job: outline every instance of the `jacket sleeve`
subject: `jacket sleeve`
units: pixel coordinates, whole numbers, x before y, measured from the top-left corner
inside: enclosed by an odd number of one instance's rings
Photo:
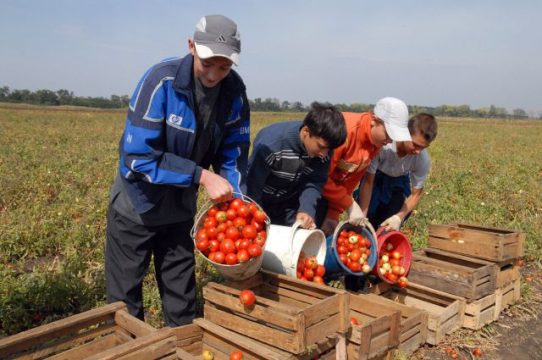
[[[223,177],[228,180],[233,187],[235,192],[245,194],[246,190],[248,159],[248,154],[250,143],[250,112],[249,103],[245,93],[242,94],[233,101],[232,110],[226,123],[225,133],[216,157],[213,162],[213,169]]]
[[[351,206],[353,201],[352,194],[355,188],[361,179],[364,172],[350,174],[342,183],[337,183],[329,174],[332,174],[335,170],[335,168],[341,159],[346,147],[342,145],[334,151],[328,174],[328,177],[323,189],[323,196],[328,202],[328,211],[326,217],[337,221],[344,210]]]
[[[120,173],[126,178],[134,178],[154,184],[166,184],[187,187],[193,184],[198,174],[197,167],[193,161],[165,151],[167,96],[167,90],[173,80],[172,76],[160,76],[160,71],[151,68],[142,78],[137,86],[131,99],[124,133],[120,141]]]
[[[299,199],[299,203],[300,203],[298,211],[308,213],[314,220],[316,213],[316,209],[318,201],[321,197],[323,187],[326,182],[328,175],[328,170],[330,161],[327,158],[326,161],[321,161],[315,171],[312,175],[310,180],[305,184],[304,189],[302,189]]]
[[[247,188],[247,195],[262,207],[263,189],[269,176],[274,158],[271,149],[266,145],[258,142],[258,139],[256,139],[250,161],[249,166]]]

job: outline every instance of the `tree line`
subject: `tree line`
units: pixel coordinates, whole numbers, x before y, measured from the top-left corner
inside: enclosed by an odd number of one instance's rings
[[[128,107],[130,99],[128,95],[112,95],[108,98],[102,97],[85,97],[75,96],[73,92],[63,89],[55,91],[45,89],[34,91],[26,90],[11,90],[8,86],[0,87],[0,102],[21,103],[56,106],[67,105],[111,109]],[[436,116],[457,117],[492,118],[502,118],[525,119],[530,117],[526,111],[520,108],[514,109],[510,112],[505,108],[492,105],[487,108],[472,109],[469,105],[442,105],[433,107],[410,105],[409,109],[410,113],[427,112]],[[276,98],[257,98],[253,100],[249,100],[252,111],[271,112],[307,112],[310,106],[298,101],[292,102],[280,100]],[[349,104],[334,104],[340,111],[361,112],[372,110],[374,104],[355,103]],[[542,120],[542,112],[537,117]]]

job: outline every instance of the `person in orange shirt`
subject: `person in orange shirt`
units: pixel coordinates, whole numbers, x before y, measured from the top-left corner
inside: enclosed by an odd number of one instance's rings
[[[318,205],[317,222],[326,235],[332,234],[337,226],[340,215],[347,209],[349,222],[357,226],[365,216],[357,203],[352,196],[353,191],[359,186],[360,181],[372,160],[378,153],[382,147],[392,141],[412,141],[408,128],[408,109],[404,101],[391,97],[386,97],[379,100],[376,104],[373,112],[357,113],[343,113],[347,130],[347,138],[344,144],[334,150],[328,172],[328,179],[324,186],[322,198]]]

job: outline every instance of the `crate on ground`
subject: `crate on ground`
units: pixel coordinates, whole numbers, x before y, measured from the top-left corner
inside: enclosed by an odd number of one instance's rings
[[[226,329],[202,318],[194,319],[193,324],[171,328],[164,328],[159,331],[164,335],[154,343],[149,344],[145,347],[138,347],[134,350],[114,359],[117,360],[140,359],[168,359],[197,360],[202,359],[204,352],[210,352],[215,360],[228,360],[232,352],[239,351],[243,354],[243,359],[254,360],[307,360],[312,359],[316,356],[324,360],[336,359],[336,348],[339,339],[338,335],[330,337],[316,344],[302,354],[295,355],[250,338],[244,335]],[[138,338],[134,344],[145,341],[148,343],[145,338]]]
[[[42,358],[55,356],[61,358],[77,359],[97,357],[102,358],[97,354],[114,349],[122,344],[134,342],[134,338],[143,337],[155,333],[156,329],[129,314],[124,303],[117,302],[78,314],[7,337],[0,340],[0,359],[17,357],[32,358]]]
[[[495,320],[497,320],[503,310],[509,306],[517,302],[521,297],[520,288],[521,290],[521,281],[519,278],[507,284],[496,290],[496,301]]]
[[[470,329],[477,330],[490,323],[495,320],[495,315],[497,311],[496,302],[496,291],[480,299],[471,301],[467,301],[465,309],[465,315],[463,323],[463,327]]]
[[[401,319],[401,312],[381,305],[381,301],[365,296],[350,294],[350,318],[354,318],[359,321],[359,325],[353,325],[347,334],[347,349],[348,359],[360,360],[385,358],[390,350],[399,346],[399,335]]]
[[[409,280],[436,290],[462,297],[471,300],[476,300],[495,292],[496,288],[496,283],[497,269],[493,263],[483,260],[431,248],[428,248],[414,252],[409,275]]]
[[[438,344],[447,335],[460,328],[463,325],[466,302],[464,298],[443,292],[412,282],[410,282],[407,288],[401,289],[394,286],[388,285],[388,290],[381,293],[382,296],[409,306],[428,312],[428,324],[427,343],[434,345]]]
[[[443,250],[496,262],[510,261],[524,255],[524,247],[525,233],[520,231],[486,227],[475,225],[459,224],[439,225],[431,224],[429,227],[429,234],[428,247]]]
[[[349,318],[348,295],[345,291],[297,279],[284,275],[261,271],[253,277],[244,281],[236,282],[228,282],[224,284],[210,283],[203,288],[203,295],[205,300],[204,311],[205,319],[228,329],[247,335],[267,344],[278,347],[291,353],[298,354],[302,353],[315,344],[337,333],[346,333],[350,327]],[[248,308],[241,304],[238,297],[242,289],[251,289],[256,295],[256,301],[254,306]]]
[[[411,306],[405,305],[375,294],[359,294],[358,296],[364,299],[372,300],[374,302],[378,303],[381,309],[393,312],[398,310],[401,314],[401,317],[399,331],[399,344],[397,348],[405,355],[409,356],[427,341],[427,335],[428,313],[424,310],[417,309]]]
[[[518,266],[508,263],[503,264],[494,264],[497,269],[496,284],[497,289],[502,288],[519,279],[520,279],[520,272]]]

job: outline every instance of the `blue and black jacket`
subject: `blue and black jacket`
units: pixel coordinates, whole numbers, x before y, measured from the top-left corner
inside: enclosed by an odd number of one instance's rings
[[[194,162],[191,157],[195,147],[197,129],[193,89],[193,56],[189,54],[183,58],[167,59],[150,68],[142,77],[131,98],[124,132],[120,141],[120,177],[125,191],[137,214],[143,214],[151,210],[166,196],[173,196],[183,203],[182,210],[183,214],[178,214],[178,220],[184,220],[194,216],[198,186],[202,170],[213,166],[213,170],[229,181],[237,192],[244,192],[246,187],[247,160],[250,141],[250,112],[244,82],[233,69],[221,83],[221,90],[215,105],[216,121],[211,139],[198,138],[198,141],[206,141],[211,143],[210,154],[199,164]]]

